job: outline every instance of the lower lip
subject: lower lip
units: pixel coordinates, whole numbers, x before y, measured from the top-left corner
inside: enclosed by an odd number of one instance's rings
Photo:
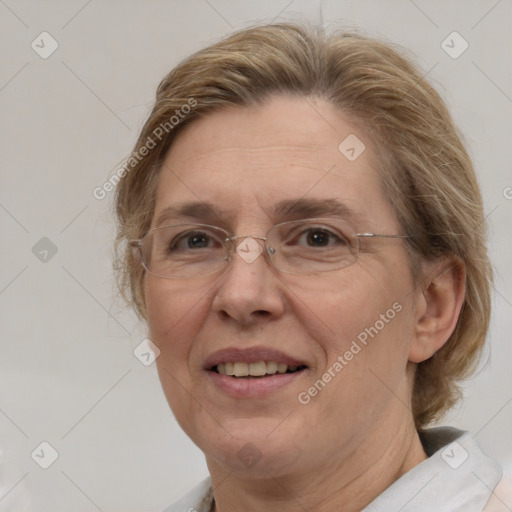
[[[215,385],[222,391],[230,396],[238,398],[253,398],[266,396],[290,384],[301,377],[305,370],[301,370],[293,373],[277,374],[256,378],[238,378],[217,373],[214,371],[207,372]]]

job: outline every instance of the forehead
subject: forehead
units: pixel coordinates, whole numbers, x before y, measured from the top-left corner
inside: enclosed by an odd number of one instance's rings
[[[338,110],[323,101],[285,96],[274,98],[262,106],[234,107],[214,112],[188,126],[178,135],[165,158],[158,184],[154,224],[163,211],[185,203],[197,202],[213,204],[223,220],[234,223],[241,217],[249,217],[255,221],[261,217],[276,223],[287,209],[279,208],[285,202],[304,201],[339,203],[344,211],[363,222],[375,215],[381,225],[394,221],[391,206],[382,194],[371,142],[365,134],[353,124]]]

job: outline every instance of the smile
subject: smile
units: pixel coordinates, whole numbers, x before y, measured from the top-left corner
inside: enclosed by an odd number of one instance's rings
[[[218,374],[232,376],[237,378],[248,377],[264,377],[268,375],[291,373],[298,371],[305,368],[305,366],[289,366],[284,363],[279,363],[275,361],[260,361],[255,363],[233,362],[220,363],[213,368]]]
[[[263,346],[255,346],[251,347],[231,347],[216,351],[206,358],[203,365],[210,382],[215,390],[234,398],[261,398],[270,396],[293,385],[294,388],[300,386],[309,367],[305,359],[299,359],[279,350]]]

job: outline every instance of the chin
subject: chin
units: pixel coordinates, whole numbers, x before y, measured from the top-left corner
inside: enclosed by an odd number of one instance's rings
[[[299,459],[304,452],[304,445],[298,433],[290,431],[290,425],[286,428],[278,428],[283,419],[255,418],[234,419],[225,423],[230,426],[224,430],[221,426],[210,418],[209,424],[186,431],[193,441],[205,454],[208,464],[220,465],[226,470],[238,473],[246,473],[252,477],[268,478],[270,474],[274,476],[287,473],[296,466]]]

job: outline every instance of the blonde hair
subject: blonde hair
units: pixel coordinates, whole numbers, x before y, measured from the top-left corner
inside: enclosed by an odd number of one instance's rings
[[[271,24],[242,30],[194,54],[181,63],[164,78],[157,89],[155,105],[143,128],[117,188],[115,205],[118,222],[116,245],[116,266],[119,289],[141,318],[148,320],[143,288],[144,270],[136,255],[126,242],[140,238],[148,231],[154,211],[156,187],[162,162],[176,135],[196,119],[223,107],[260,104],[274,94],[281,93],[321,98],[340,109],[366,129],[383,156],[381,177],[382,185],[405,234],[414,236],[407,242],[414,274],[415,262],[444,255],[454,255],[464,262],[466,270],[465,300],[455,329],[448,341],[435,355],[417,366],[412,402],[413,413],[418,429],[440,417],[461,396],[456,382],[472,373],[481,353],[489,323],[491,270],[485,243],[485,223],[481,197],[473,166],[445,105],[437,92],[425,81],[412,63],[389,44],[355,34],[326,34],[322,29],[293,24]],[[180,114],[177,124],[169,119]],[[149,140],[156,146],[148,151]],[[166,135],[160,137],[163,126]]]

